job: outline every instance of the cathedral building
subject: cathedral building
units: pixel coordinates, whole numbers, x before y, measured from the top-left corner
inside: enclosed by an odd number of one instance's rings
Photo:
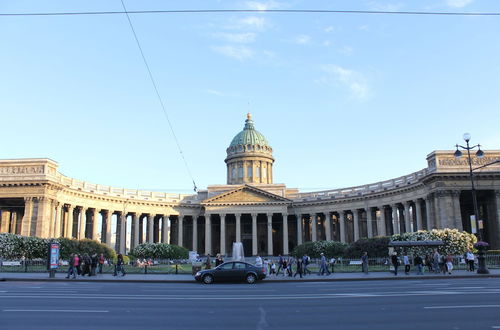
[[[252,118],[248,113],[243,130],[234,137],[226,150],[227,182],[223,185],[211,185],[195,194],[176,194],[112,187],[82,181],[65,176],[58,171],[58,164],[50,159],[12,159],[0,160],[0,231],[30,236],[49,237],[87,238],[98,240],[123,253],[144,242],[162,242],[180,245],[202,254],[230,254],[232,242],[243,242],[245,255],[288,255],[294,247],[307,241],[328,240],[351,242],[363,238],[437,228],[455,228],[471,232],[471,217],[474,213],[468,160],[455,158],[452,151],[434,151],[427,155],[427,168],[401,177],[360,186],[312,192],[301,192],[273,182],[273,150],[264,135],[256,130]],[[500,162],[475,172],[479,216],[484,227],[485,239],[495,248],[500,248]],[[500,160],[500,150],[487,150],[483,158],[473,157],[472,162],[474,168]]]

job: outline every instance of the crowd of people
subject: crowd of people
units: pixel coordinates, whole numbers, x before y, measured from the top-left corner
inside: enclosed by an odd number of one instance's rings
[[[79,276],[83,277],[87,275],[90,277],[95,275],[103,273],[103,266],[110,263],[101,252],[100,256],[96,253],[90,255],[86,253],[82,255],[74,253],[70,257],[69,262],[69,266],[66,277],[67,279],[71,278],[75,279]],[[113,276],[117,276],[119,272],[123,276],[125,276],[124,264],[123,255],[118,253],[117,260],[114,266],[114,272]]]

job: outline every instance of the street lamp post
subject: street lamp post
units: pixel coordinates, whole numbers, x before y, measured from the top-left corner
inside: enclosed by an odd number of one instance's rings
[[[455,158],[460,159],[462,155],[461,149],[466,150],[468,159],[470,179],[471,183],[471,188],[474,211],[474,220],[476,223],[478,241],[483,241],[483,225],[482,220],[479,219],[479,212],[477,200],[477,195],[474,183],[471,154],[470,151],[477,148],[476,157],[479,158],[484,158],[484,152],[480,148],[480,144],[475,145],[471,146],[469,143],[471,137],[469,133],[466,133],[462,136],[466,143],[466,146],[456,144],[456,150],[454,154]],[[478,267],[477,274],[488,274],[489,272],[486,266],[483,249],[479,247]]]

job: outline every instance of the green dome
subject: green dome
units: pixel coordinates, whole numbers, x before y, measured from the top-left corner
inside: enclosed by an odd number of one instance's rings
[[[248,114],[243,131],[239,132],[233,139],[229,147],[240,145],[254,145],[265,146],[270,147],[265,137],[259,132],[255,130],[252,119],[250,114]]]

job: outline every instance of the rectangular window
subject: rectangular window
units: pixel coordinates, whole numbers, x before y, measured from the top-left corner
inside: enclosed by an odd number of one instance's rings
[[[247,167],[247,177],[253,177],[252,168],[253,167]]]
[[[238,170],[238,178],[243,178],[243,167],[239,167]]]

